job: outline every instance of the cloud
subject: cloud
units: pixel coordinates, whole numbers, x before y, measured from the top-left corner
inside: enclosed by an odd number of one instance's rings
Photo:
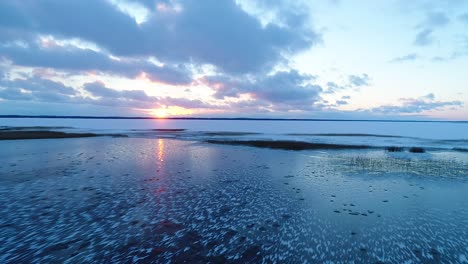
[[[258,19],[248,14],[233,1],[208,0],[204,1],[191,0],[179,1],[180,11],[170,12],[163,8],[154,8],[175,3],[171,1],[146,1],[150,12],[147,20],[140,24],[106,0],[61,1],[49,0],[34,1],[30,0],[21,1],[5,0],[0,2],[0,10],[5,14],[11,14],[0,20],[0,34],[9,40],[20,40],[28,42],[39,34],[65,38],[77,38],[94,43],[116,56],[137,57],[153,56],[165,63],[174,64],[194,63],[199,65],[208,64],[216,66],[220,71],[232,73],[261,72],[281,61],[286,59],[286,55],[307,49],[319,41],[321,36],[310,28],[299,26],[298,17],[288,13],[284,20],[288,23],[282,26],[271,23],[263,26]]]
[[[7,87],[5,88],[0,88],[0,99],[7,100],[15,101],[20,100],[31,100],[35,98],[30,94],[28,93],[21,92],[21,90]]]
[[[315,78],[310,75],[304,75],[294,70],[290,71],[283,71],[275,73],[274,75],[268,76],[256,82],[249,85],[251,91],[255,98],[275,103],[281,103],[285,102],[292,103],[312,103],[319,99],[319,93],[323,90],[320,86],[309,83]]]
[[[433,43],[434,39],[432,35],[433,31],[432,29],[422,29],[416,36],[414,42],[415,45],[420,46],[426,46]]]
[[[220,107],[218,106],[209,104],[204,102],[200,100],[187,99],[183,98],[177,98],[165,97],[160,99],[160,104],[164,105],[165,106],[176,106],[188,109],[220,109]]]
[[[338,92],[338,91],[346,89],[346,87],[345,86],[341,86],[337,84],[334,82],[327,82],[326,85],[327,89],[324,93],[330,94]]]
[[[294,70],[288,71],[280,71],[270,75],[262,76],[255,78],[235,78],[231,76],[222,75],[205,77],[199,81],[215,90],[214,98],[223,99],[231,97],[238,98],[242,95],[249,95],[257,104],[261,104],[275,109],[292,110],[303,110],[311,108],[316,103],[321,100],[320,94],[323,89],[318,85],[313,84],[315,76],[300,73]]]
[[[244,106],[249,104],[258,110],[267,111],[274,109],[308,109],[320,100],[321,87],[312,83],[314,76],[302,74],[285,66],[283,71],[272,73],[276,65],[287,65],[290,56],[307,49],[321,41],[321,37],[310,24],[310,18],[307,10],[287,1],[272,1],[257,0],[256,4],[265,11],[274,13],[276,17],[266,22],[246,9],[239,1],[231,0],[184,0],[178,1],[156,0],[135,0],[131,4],[140,4],[146,8],[145,18],[136,20],[130,12],[120,5],[124,2],[101,0],[63,1],[51,0],[29,0],[21,1],[5,0],[0,2],[0,58],[13,68],[17,66],[29,67],[33,71],[48,69],[58,70],[68,74],[86,74],[90,72],[105,75],[113,75],[133,79],[143,74],[152,81],[174,85],[195,86],[194,75],[201,79],[215,90],[214,99],[222,100],[227,99],[234,107],[241,106],[238,97],[247,95],[249,102],[242,99]],[[116,90],[102,83],[91,80],[82,87],[75,87],[74,94],[57,93],[58,97],[49,96],[51,102],[66,101],[75,104],[88,104],[137,108],[153,108],[166,105],[178,105],[182,107],[215,109],[219,106],[196,100],[177,98],[149,96],[144,91]],[[47,96],[38,97],[40,92],[21,88],[16,83],[3,88],[4,97],[37,101],[45,101]],[[41,77],[23,78],[23,82],[36,81]]]
[[[28,78],[11,80],[5,79],[0,79],[0,99],[14,101],[42,102],[55,103],[82,104],[101,106],[109,106],[122,108],[151,109],[163,106],[177,106],[187,108],[205,108],[209,109],[217,107],[198,100],[179,98],[148,96],[144,90],[118,90],[108,87],[102,82],[97,81],[85,83],[82,88],[88,94],[83,94],[79,89],[68,86],[60,82],[54,81],[37,76],[33,76]]]
[[[40,0],[42,1],[27,0],[19,2],[12,0],[6,0],[0,2],[0,8],[6,13],[16,14],[1,21],[1,24],[8,26],[1,29],[15,33],[15,35],[25,35],[48,34],[64,38],[78,38],[96,43],[108,49],[120,54],[124,54],[130,52],[130,47],[143,40],[143,36],[136,23],[133,18],[121,12],[107,1],[91,1],[93,0],[72,1]]]
[[[26,79],[18,79],[10,80],[2,79],[0,82],[0,98],[7,100],[29,100],[53,102],[66,102],[76,95],[76,90],[71,87],[64,85],[63,83],[37,77]]]
[[[25,46],[14,44],[0,46],[0,58],[9,60],[16,65],[32,67],[44,67],[59,70],[82,72],[96,71],[99,72],[133,78],[144,72],[151,80],[176,85],[190,84],[192,80],[191,73],[187,68],[182,65],[176,66],[169,65],[159,66],[142,59],[121,58],[117,59],[112,59],[109,55],[89,49],[79,48],[71,45],[67,46],[54,45],[48,46],[42,46],[36,42],[32,42]]]
[[[373,113],[389,115],[394,114],[418,114],[427,111],[438,110],[449,107],[454,108],[458,108],[463,106],[463,102],[459,101],[436,101],[434,94],[431,93],[424,96],[417,98],[404,98],[400,99],[401,105],[386,105],[370,109],[369,112]]]
[[[364,86],[369,86],[370,84],[371,79],[368,74],[364,73],[360,75],[349,75],[348,78],[347,83],[343,85],[340,85],[332,81],[327,82],[326,85],[327,89],[322,93],[328,94],[332,94],[349,89],[358,89]]]
[[[428,28],[426,27],[433,28],[442,27],[446,25],[450,22],[450,20],[446,15],[445,13],[439,12],[428,12],[426,15],[425,21],[419,26]]]
[[[389,61],[392,63],[400,63],[409,61],[413,61],[418,59],[421,57],[417,54],[415,53],[411,53],[400,57],[396,57]]]
[[[368,86],[370,81],[369,75],[365,73],[361,75],[351,75],[347,78],[349,78],[350,85],[354,86],[355,87]]]
[[[426,15],[425,20],[418,26],[419,30],[415,37],[414,44],[418,46],[426,46],[432,44],[434,40],[433,34],[436,29],[441,28],[449,24],[450,20],[445,13],[439,12],[428,12]]]
[[[95,98],[86,98],[86,103],[111,106],[128,107],[142,109],[150,109],[159,108],[165,106],[174,106],[192,109],[203,108],[210,109],[217,108],[214,106],[198,100],[194,100],[182,98],[161,97],[151,96],[147,95],[145,91],[141,90],[121,90],[119,91],[108,87],[103,83],[98,81],[96,82],[87,83],[83,85],[84,90],[90,93]]]
[[[156,97],[148,96],[144,91],[140,90],[124,90],[120,91],[106,87],[104,83],[98,81],[94,82],[83,84],[83,89],[90,93],[94,97],[98,98],[88,98],[84,99],[85,102],[95,104],[111,106],[127,107],[145,109],[157,108],[159,105],[159,99]]]

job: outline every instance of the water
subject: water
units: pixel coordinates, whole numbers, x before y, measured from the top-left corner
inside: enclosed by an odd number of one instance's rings
[[[0,248],[0,263],[48,262],[67,263],[94,262],[146,262],[165,263],[232,262],[253,263],[262,262],[377,263],[468,263],[468,152],[452,151],[453,147],[466,147],[466,123],[347,122],[259,121],[141,120],[15,119],[0,119],[0,126],[66,126],[75,128],[53,128],[58,130],[124,133],[130,137],[109,137],[0,141]],[[434,148],[422,154],[405,152],[391,153],[383,149],[290,151],[210,144],[202,140],[208,138],[244,140],[249,139],[283,139],[350,144],[421,146]],[[188,129],[174,132],[154,131],[150,129]],[[218,131],[250,132],[258,134],[222,133]],[[311,135],[331,132],[339,135]]]
[[[196,140],[205,139],[207,135],[199,132],[218,132],[222,131],[259,133],[252,135],[216,135],[217,137],[243,139],[271,139],[276,140],[280,139],[341,144],[361,144],[375,146],[418,146],[428,148],[440,148],[444,149],[463,148],[468,149],[468,122],[390,122],[368,121],[272,121],[264,120],[260,121],[232,120],[176,120],[158,119],[150,120],[94,119],[55,119],[27,118],[13,119],[0,119],[0,126],[50,126],[73,127],[73,130],[101,133],[131,133],[135,136],[154,137],[175,137]],[[170,134],[153,132],[147,133],[137,132],[132,130],[147,130],[150,129],[187,129],[185,133]],[[396,137],[378,137],[374,135],[384,135]],[[340,134],[338,135],[316,135],[318,134]],[[369,134],[367,135],[355,135],[357,134]]]
[[[42,262],[47,263],[78,263],[89,262],[122,263],[130,262],[179,263],[235,262],[240,263],[282,262],[289,263],[465,263],[468,256],[468,168],[467,163],[436,156],[429,159],[415,157],[408,159],[380,150],[330,151],[285,151],[236,146],[215,145],[194,141],[168,139],[103,137],[93,138],[0,141],[0,223],[0,263]]]
[[[9,119],[0,119],[0,126],[62,126],[93,130],[104,130],[108,129],[117,131],[131,129],[150,129],[161,128],[166,129],[173,128],[185,129],[195,131],[228,131],[281,134],[292,133],[341,133],[346,134],[350,133],[388,135],[434,139],[468,139],[468,122],[390,122],[368,121],[280,121],[256,120],[252,121],[240,120],[169,120],[165,119],[143,120],[99,119],[68,119],[26,118],[16,119],[13,118]]]

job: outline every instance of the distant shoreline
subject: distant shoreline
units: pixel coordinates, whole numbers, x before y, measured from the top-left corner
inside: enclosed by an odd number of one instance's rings
[[[73,138],[77,138],[100,137],[105,136],[120,137],[128,137],[127,135],[119,134],[107,134],[85,133],[71,133],[58,131],[42,130],[33,130],[17,128],[9,128],[5,129],[0,129],[0,141],[7,140],[22,140],[45,139],[54,139]]]
[[[393,123],[391,122],[414,123],[468,123],[468,120],[459,120],[455,121],[445,120],[401,120],[371,119],[331,119],[309,118],[251,118],[239,117],[235,118],[209,117],[167,117],[163,118],[157,117],[145,117],[113,116],[66,116],[44,115],[0,115],[0,118],[10,119],[19,118],[27,118],[50,119],[94,119],[139,120],[221,120],[244,121],[315,121],[324,122],[328,121],[341,122],[386,122]]]

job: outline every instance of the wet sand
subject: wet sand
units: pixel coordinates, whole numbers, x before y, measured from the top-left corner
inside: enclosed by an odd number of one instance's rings
[[[0,142],[0,228],[0,263],[40,262],[164,262],[213,263],[305,262],[366,263],[441,262],[464,263],[468,257],[468,154],[439,152],[417,153],[391,153],[381,149],[310,150],[298,151],[215,144],[183,140],[132,138],[93,137],[88,138],[54,139]]]

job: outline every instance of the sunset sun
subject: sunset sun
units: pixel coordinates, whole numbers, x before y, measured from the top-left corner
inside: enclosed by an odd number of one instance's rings
[[[174,106],[166,106],[168,107],[163,107],[154,109],[150,111],[151,115],[157,118],[164,118],[178,116],[187,116],[192,114],[193,112],[192,110],[180,107]]]

